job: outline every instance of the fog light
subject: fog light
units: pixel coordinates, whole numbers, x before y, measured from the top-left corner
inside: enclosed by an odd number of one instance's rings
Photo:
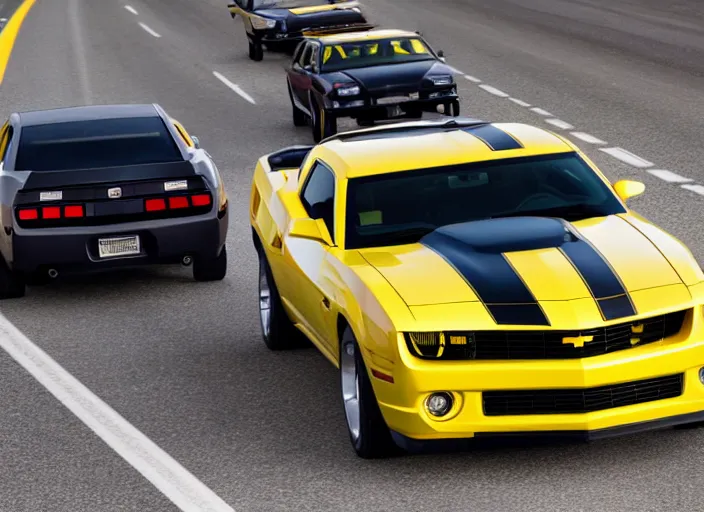
[[[701,367],[699,371],[699,378],[701,383],[704,384],[704,367]]]
[[[452,395],[446,392],[440,392],[438,393],[434,393],[429,396],[426,401],[426,407],[429,413],[434,416],[439,417],[446,415],[451,409],[453,404]]]

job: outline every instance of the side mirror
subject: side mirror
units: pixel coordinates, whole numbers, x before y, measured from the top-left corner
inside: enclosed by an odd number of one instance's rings
[[[301,218],[297,219],[292,219],[289,228],[288,234],[293,237],[304,238],[317,241],[326,245],[331,246],[333,245],[327,227],[322,219]]]
[[[195,136],[191,136],[191,138],[194,144],[194,146],[196,149],[200,149],[200,143],[199,138]]]
[[[624,202],[643,193],[645,189],[645,185],[640,182],[628,180],[621,180],[615,183],[614,183],[613,187],[616,193]]]

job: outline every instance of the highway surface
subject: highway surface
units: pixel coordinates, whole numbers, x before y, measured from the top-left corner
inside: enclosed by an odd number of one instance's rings
[[[246,216],[251,173],[258,156],[287,145],[310,142],[310,129],[293,127],[284,78],[285,56],[267,53],[262,63],[250,62],[240,19],[233,22],[222,0],[38,0],[24,21],[0,89],[0,116],[17,110],[117,102],[157,102],[186,126],[215,158],[225,178],[232,206],[229,275],[222,283],[193,283],[189,269],[173,268],[60,280],[45,288],[29,288],[26,298],[0,303],[0,311],[28,340],[17,335],[0,350],[0,512],[177,511],[188,486],[197,511],[540,511],[695,511],[704,499],[704,430],[666,431],[579,446],[488,447],[466,454],[428,455],[370,462],[355,457],[347,438],[334,368],[315,350],[272,354],[261,341],[257,312],[257,266]],[[526,121],[569,135],[613,179],[629,178],[644,181],[647,190],[631,206],[687,243],[700,261],[704,263],[704,141],[704,4],[698,0],[442,0],[366,0],[375,21],[389,27],[419,29],[461,74],[463,114],[495,121]],[[35,378],[9,354],[31,366],[15,347],[30,347],[30,339],[68,373],[42,371],[46,356],[36,355]],[[89,420],[110,407],[123,419],[91,429]],[[108,404],[94,407],[75,405],[91,392]],[[0,0],[0,19],[20,3]],[[159,466],[174,477],[160,480],[149,469]],[[90,391],[67,387],[71,375]]]

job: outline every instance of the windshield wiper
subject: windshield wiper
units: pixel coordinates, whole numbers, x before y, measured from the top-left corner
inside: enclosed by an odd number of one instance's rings
[[[562,218],[566,220],[579,220],[594,217],[608,216],[609,214],[603,207],[584,203],[543,209],[514,211],[497,214],[489,218],[500,218],[524,216],[553,217]]]

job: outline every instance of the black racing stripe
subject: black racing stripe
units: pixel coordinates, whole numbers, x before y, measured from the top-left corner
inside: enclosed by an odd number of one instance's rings
[[[494,151],[498,151],[515,149],[519,149],[523,148],[523,145],[507,133],[504,131],[492,125],[483,125],[476,127],[471,127],[464,130],[468,133],[480,139]]]
[[[560,248],[564,255],[570,260],[581,276],[597,303],[605,320],[610,320],[635,315],[636,312],[627,292],[616,275],[601,255],[589,243],[577,237],[576,241],[565,243]]]
[[[467,282],[487,308],[497,324],[504,325],[551,325],[535,298],[502,254],[473,251],[467,244],[436,231],[428,234],[420,242],[448,261]]]

